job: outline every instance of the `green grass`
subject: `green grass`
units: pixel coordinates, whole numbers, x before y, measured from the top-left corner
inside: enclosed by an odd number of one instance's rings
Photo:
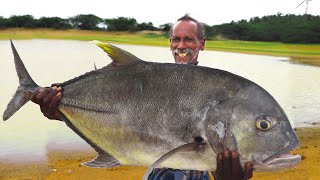
[[[140,45],[159,46],[169,47],[169,43],[168,38],[162,32],[137,32],[133,33],[129,32],[114,32],[94,31],[72,30],[63,30],[41,29],[8,29],[0,30],[0,40],[13,39],[54,39],[77,40],[83,40],[85,41],[96,40],[113,43],[134,44]],[[206,41],[206,50],[213,50],[230,52],[234,52],[254,54],[258,54],[276,56],[289,57],[292,61],[302,63],[313,65],[320,66],[320,44],[289,44],[274,42],[257,42],[247,41],[225,40]]]

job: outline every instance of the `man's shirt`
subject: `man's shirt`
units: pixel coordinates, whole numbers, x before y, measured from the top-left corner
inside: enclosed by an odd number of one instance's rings
[[[209,180],[209,173],[205,171],[187,170],[182,170],[167,168],[155,168],[157,169],[153,169],[152,173],[149,175],[148,180]]]

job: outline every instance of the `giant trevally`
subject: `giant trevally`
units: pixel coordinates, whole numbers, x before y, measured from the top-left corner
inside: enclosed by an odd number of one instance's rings
[[[92,167],[113,167],[121,165],[134,165],[208,171],[214,171],[216,167],[216,154],[227,148],[238,151],[242,165],[247,161],[252,161],[255,170],[272,170],[291,167],[297,165],[301,159],[299,155],[291,155],[290,151],[299,148],[300,143],[284,111],[272,96],[260,86],[249,80],[226,71],[205,67],[179,64],[146,62],[127,52],[112,45],[96,42],[96,44],[109,54],[113,62],[106,67],[88,72],[80,76],[60,84],[63,90],[63,96],[58,109],[63,115],[62,120],[98,152],[97,158],[83,164]],[[33,92],[40,88],[31,78],[19,56],[12,42],[11,43],[16,69],[20,84],[14,96],[8,105],[3,115],[4,121],[9,118],[30,99]]]

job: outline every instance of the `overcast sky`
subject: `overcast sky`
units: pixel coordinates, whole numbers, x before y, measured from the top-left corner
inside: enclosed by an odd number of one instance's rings
[[[131,17],[136,19],[138,23],[147,22],[152,22],[154,26],[158,26],[162,24],[175,22],[176,19],[187,13],[198,20],[207,24],[212,25],[231,22],[232,20],[237,21],[243,19],[249,20],[252,17],[256,16],[261,17],[267,15],[273,15],[279,12],[283,14],[293,14],[300,15],[305,13],[306,2],[296,9],[295,9],[303,0],[216,0],[161,0],[157,1],[147,0],[49,0],[2,0],[0,7],[0,16],[7,18],[13,15],[32,15],[36,18],[45,17],[56,17],[66,18],[81,14],[93,14],[99,17],[104,18]],[[308,13],[314,15],[320,15],[320,0],[313,0],[309,2]]]

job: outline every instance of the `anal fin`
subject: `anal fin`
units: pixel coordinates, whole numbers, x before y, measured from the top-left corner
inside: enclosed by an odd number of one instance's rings
[[[103,154],[100,154],[94,159],[90,161],[82,163],[82,165],[90,167],[99,168],[110,168],[119,166],[121,164],[116,159],[109,154],[107,153]]]
[[[98,154],[98,156],[94,159],[90,161],[82,163],[82,165],[90,167],[103,168],[109,168],[118,166],[121,164],[116,159],[107,152],[98,146],[94,143],[82,133],[68,120],[64,114],[62,116],[62,120],[78,135],[90,145]]]

